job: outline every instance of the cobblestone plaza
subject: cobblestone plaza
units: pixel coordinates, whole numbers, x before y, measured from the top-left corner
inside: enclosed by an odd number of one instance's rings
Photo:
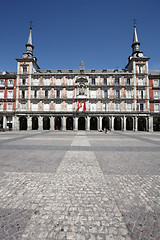
[[[0,185],[0,239],[41,240],[73,239],[78,240],[99,240],[103,239],[126,240],[158,240],[160,235],[160,191],[159,193],[160,180],[159,176],[160,172],[160,133],[142,132],[128,132],[116,131],[105,134],[103,132],[91,131],[49,131],[40,131],[0,132],[0,174],[1,178]]]

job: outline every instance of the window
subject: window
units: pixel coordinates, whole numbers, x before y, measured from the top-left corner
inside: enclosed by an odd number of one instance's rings
[[[141,91],[141,97],[143,100],[144,96],[143,91]]]
[[[115,94],[116,99],[118,97],[119,99],[120,95],[120,91],[118,89],[117,91],[116,89]]]
[[[159,94],[160,96],[159,91],[153,91],[154,95],[154,99],[159,99]]]
[[[127,78],[126,82],[128,86],[129,84],[130,86],[130,81],[131,83],[130,78]]]
[[[13,86],[14,84],[14,80],[12,79],[8,79],[8,86]]]
[[[27,66],[23,66],[23,73],[27,73]]]
[[[144,79],[138,79],[138,84],[139,86],[143,86],[144,84]]]
[[[104,93],[104,97],[107,98],[108,98],[108,90],[105,90]]]
[[[12,111],[12,103],[7,103],[7,109],[8,111]]]
[[[22,90],[22,98],[25,98],[25,92],[26,91]]]
[[[33,86],[38,86],[39,82],[39,79],[35,78],[37,79],[33,79]]]
[[[131,90],[126,90],[126,98],[131,98],[132,97],[132,93]]]
[[[4,79],[0,79],[0,86],[5,86],[5,80]]]
[[[120,104],[119,103],[115,103],[115,111],[118,111],[120,108]]]
[[[48,98],[48,90],[45,90],[45,98]]]
[[[0,98],[4,98],[4,91],[0,91]]]
[[[160,104],[154,104],[154,110],[155,112],[159,112],[160,110]]]
[[[131,103],[127,103],[127,111],[131,111],[132,109],[132,104]]]
[[[159,87],[159,79],[154,79],[153,82],[153,87]]]
[[[22,85],[25,85],[26,83],[26,79],[22,79]]]
[[[140,111],[143,111],[144,109],[144,108],[143,104],[140,104]]]
[[[35,90],[34,95],[36,99],[37,97],[37,90]]]
[[[95,78],[92,78],[92,85],[95,85]]]
[[[104,85],[107,85],[107,78],[104,78]]]
[[[118,85],[119,85],[119,78],[115,78],[115,84]]]
[[[3,103],[0,103],[0,111],[3,111]]]
[[[7,91],[7,98],[13,98],[13,91]]]
[[[57,90],[57,98],[61,97],[60,96],[60,90]]]
[[[141,74],[142,72],[143,74],[143,65],[138,65],[137,68],[137,72]]]
[[[22,111],[26,110],[26,104],[24,103],[25,104],[21,104],[21,110],[24,110]]]

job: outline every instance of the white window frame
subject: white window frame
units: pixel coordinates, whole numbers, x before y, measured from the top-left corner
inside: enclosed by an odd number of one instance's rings
[[[159,79],[153,79],[153,87],[159,87]]]
[[[4,97],[4,90],[0,90],[0,98],[3,99]],[[2,98],[1,96],[2,94]]]
[[[13,90],[8,90],[7,93],[7,98],[12,99],[13,97]],[[10,93],[10,94],[9,95],[9,93]]]
[[[12,111],[13,109],[13,103],[7,103],[7,111]]]

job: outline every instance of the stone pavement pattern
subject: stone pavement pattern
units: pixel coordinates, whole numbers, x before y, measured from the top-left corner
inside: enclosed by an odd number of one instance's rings
[[[160,134],[141,133],[126,133],[116,132],[106,135],[96,132],[47,132],[36,132],[2,133],[0,143],[1,162],[0,203],[0,239],[43,239],[75,239],[80,240],[91,239],[95,240],[104,239],[113,239],[117,240],[130,239],[152,239],[158,240],[160,235],[160,209],[159,205],[160,201],[159,186],[159,140]]]

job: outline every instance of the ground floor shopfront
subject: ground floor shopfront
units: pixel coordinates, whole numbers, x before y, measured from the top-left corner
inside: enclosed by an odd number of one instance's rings
[[[152,130],[160,131],[156,124],[156,129],[153,129],[155,118],[148,114],[114,114],[80,114],[82,113],[76,114],[57,114],[53,115],[45,114],[31,114],[25,113],[27,114],[7,115],[0,115],[0,129],[21,130],[79,130],[97,130],[101,131],[105,128],[112,131],[116,130],[129,131],[154,131]],[[156,123],[160,121],[160,117],[156,117]]]

